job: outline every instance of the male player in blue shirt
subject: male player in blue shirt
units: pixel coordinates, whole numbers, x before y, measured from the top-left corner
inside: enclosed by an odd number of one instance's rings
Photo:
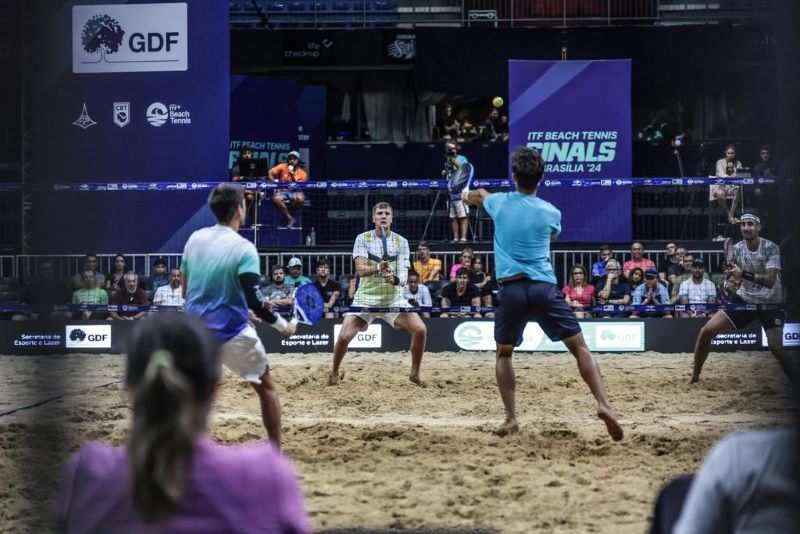
[[[562,341],[576,358],[581,376],[587,384],[598,403],[597,415],[605,423],[612,440],[622,440],[623,432],[607,400],[600,371],[596,361],[586,344],[574,314],[556,285],[556,279],[550,260],[550,243],[555,241],[561,229],[561,214],[557,208],[536,196],[537,187],[543,175],[545,163],[537,151],[520,146],[512,153],[512,176],[517,191],[491,194],[483,189],[472,190],[466,189],[462,192],[462,199],[472,205],[483,206],[495,223],[494,245],[497,280],[500,287],[495,315],[496,365],[496,377],[506,414],[505,422],[496,429],[495,433],[502,436],[519,430],[515,409],[515,375],[511,359],[514,348],[522,342],[523,331],[529,321],[536,321],[551,340]]]

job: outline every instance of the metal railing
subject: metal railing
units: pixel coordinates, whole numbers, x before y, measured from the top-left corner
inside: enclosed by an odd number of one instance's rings
[[[774,0],[498,0],[257,0],[230,0],[231,27],[236,28],[308,29],[397,27],[410,28],[419,26],[492,27],[504,28],[513,27],[552,26],[558,27],[639,24],[705,23],[721,21],[749,21],[770,16]]]
[[[69,279],[83,268],[84,255],[19,255],[15,256],[0,256],[0,277],[24,282],[37,276],[43,262],[50,262],[58,279]],[[268,278],[272,267],[276,265],[286,266],[290,258],[295,257],[301,259],[303,275],[314,275],[317,263],[324,258],[330,262],[332,277],[353,276],[355,272],[351,249],[331,252],[309,251],[275,252],[260,253],[261,273]],[[570,270],[574,264],[583,264],[589,271],[594,262],[598,261],[599,255],[597,248],[551,250],[551,258],[560,286],[568,279]],[[155,258],[164,258],[170,268],[179,266],[181,254],[126,253],[128,268],[140,275],[150,276]],[[437,252],[434,245],[430,255],[443,262],[443,278],[447,278],[452,266],[459,262],[460,251]],[[722,250],[689,250],[706,262],[709,272],[719,267],[723,258]],[[483,246],[473,247],[473,256],[481,258],[487,272],[494,272],[494,251]],[[98,254],[101,273],[110,273],[115,254]],[[645,250],[644,256],[652,260],[657,264],[665,259],[664,250]],[[614,251],[614,257],[621,263],[630,259],[630,251]],[[417,259],[412,251],[412,262]]]

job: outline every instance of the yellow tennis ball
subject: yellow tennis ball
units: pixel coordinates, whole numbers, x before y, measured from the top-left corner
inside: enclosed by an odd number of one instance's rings
[[[497,108],[501,108],[504,104],[504,101],[502,97],[498,96],[493,98],[492,102],[493,106]]]

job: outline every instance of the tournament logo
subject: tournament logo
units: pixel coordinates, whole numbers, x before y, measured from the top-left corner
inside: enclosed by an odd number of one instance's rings
[[[394,41],[388,44],[386,51],[387,56],[391,59],[409,61],[414,59],[416,54],[415,43],[415,35],[411,34],[397,35]]]
[[[167,121],[169,116],[167,107],[163,104],[159,102],[153,102],[147,109],[146,114],[147,120],[152,126],[157,127],[164,125]]]
[[[113,122],[121,128],[126,126],[130,121],[130,102],[113,102]]]
[[[154,4],[77,5],[72,8],[72,56],[74,73],[96,73],[162,71],[184,71],[188,69],[187,3],[165,3]]]
[[[83,104],[81,113],[77,120],[75,120],[72,124],[79,127],[84,130],[88,129],[88,128],[97,124],[88,114],[85,102]]]

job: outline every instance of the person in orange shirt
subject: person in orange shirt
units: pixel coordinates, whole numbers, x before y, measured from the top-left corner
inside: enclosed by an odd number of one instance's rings
[[[642,244],[638,242],[634,242],[631,247],[631,260],[626,261],[623,265],[622,271],[624,276],[627,278],[631,270],[635,268],[640,268],[643,272],[650,268],[656,268],[655,263],[651,260],[643,257],[644,249]]]
[[[274,166],[269,172],[268,177],[271,181],[284,183],[287,182],[306,182],[308,179],[308,174],[302,168],[300,164],[300,154],[296,151],[292,151],[288,153],[287,161]],[[287,228],[291,228],[294,223],[294,215],[302,206],[306,196],[300,191],[285,190],[277,189],[273,196],[273,201],[277,209],[283,216],[285,220]]]

